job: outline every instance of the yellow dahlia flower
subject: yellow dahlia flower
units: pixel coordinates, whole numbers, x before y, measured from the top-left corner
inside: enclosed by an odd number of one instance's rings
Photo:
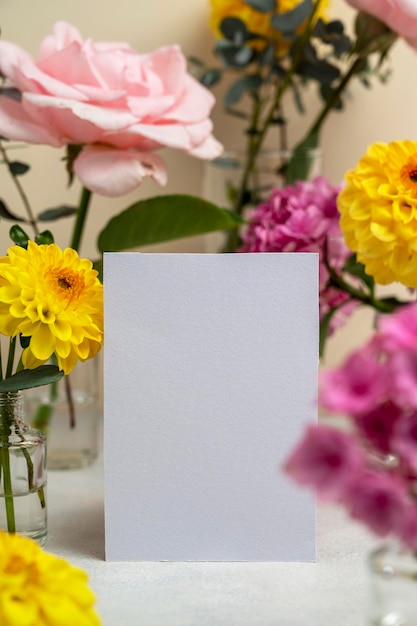
[[[359,162],[354,170],[348,172],[346,176],[347,185],[338,195],[338,207],[341,214],[340,224],[348,247],[357,254],[358,260],[364,264],[367,273],[375,278],[377,283],[386,284],[398,281],[409,287],[417,288],[417,142],[403,141],[388,144],[378,143],[371,145],[366,154]]]
[[[9,336],[20,334],[24,337],[30,337],[30,344],[23,352],[22,359],[25,367],[32,369],[44,363],[55,353],[59,367],[66,375],[72,370],[78,360],[83,361],[96,355],[101,348],[103,336],[103,288],[90,261],[86,259],[80,259],[75,250],[68,248],[63,251],[55,244],[45,245],[38,245],[30,241],[27,250],[16,245],[9,248],[7,257],[0,257],[0,332]]]
[[[279,39],[279,33],[269,24],[273,13],[265,13],[258,11],[250,6],[243,0],[210,0],[211,7],[210,22],[210,26],[216,37],[223,38],[220,28],[220,23],[227,17],[236,17],[243,21],[250,32],[274,39]],[[284,13],[292,10],[301,4],[302,0],[277,0],[276,5],[279,12]],[[328,0],[322,0],[316,15],[316,19],[325,17],[325,8],[328,4]],[[288,49],[289,45],[287,42],[280,45],[284,49]],[[259,47],[259,42],[253,43],[249,42],[249,44]],[[302,26],[298,31],[303,31]]]
[[[0,625],[5,626],[66,626],[70,624],[76,626],[99,626],[100,620],[94,609],[95,596],[87,585],[88,577],[84,571],[71,565],[65,560],[45,552],[34,541],[19,535],[8,534],[0,531]]]

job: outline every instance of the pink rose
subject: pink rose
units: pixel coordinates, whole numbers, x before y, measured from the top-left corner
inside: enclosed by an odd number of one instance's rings
[[[376,17],[406,40],[413,48],[417,49],[417,4],[415,0],[347,0],[352,7],[365,12]]]
[[[186,61],[179,47],[174,45],[161,48],[149,54],[140,55],[126,44],[83,41],[78,30],[61,20],[55,24],[52,34],[43,40],[36,61],[22,49],[10,42],[0,41],[0,70],[6,79],[5,87],[15,87],[21,94],[21,100],[17,101],[5,95],[0,95],[0,134],[8,139],[60,147],[71,143],[86,146],[75,160],[74,170],[83,185],[95,192],[109,196],[119,196],[136,188],[145,176],[152,176],[160,185],[166,182],[165,162],[152,151],[162,147],[176,148],[199,158],[212,159],[221,153],[222,147],[212,136],[212,123],[208,117],[215,102],[212,94],[187,73]]]

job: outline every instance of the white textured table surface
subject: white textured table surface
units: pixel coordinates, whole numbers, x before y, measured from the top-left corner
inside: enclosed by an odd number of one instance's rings
[[[45,549],[85,569],[90,576],[90,585],[97,595],[97,608],[105,626],[365,626],[367,586],[365,558],[374,541],[360,526],[348,521],[340,510],[332,508],[318,508],[318,563],[106,563],[104,558],[103,470],[100,460],[89,468],[67,471],[48,471],[49,534]]]

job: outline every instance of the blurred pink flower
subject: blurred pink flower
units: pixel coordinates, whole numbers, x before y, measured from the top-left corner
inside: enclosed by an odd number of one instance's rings
[[[324,261],[326,251],[333,270],[340,271],[352,252],[345,246],[339,226],[339,213],[335,202],[340,187],[334,187],[322,176],[309,181],[300,181],[293,185],[287,186],[282,189],[274,189],[267,201],[259,205],[249,216],[249,224],[242,236],[243,243],[238,252],[314,252],[319,254],[320,261],[319,272],[319,287],[320,319],[324,318],[332,306],[342,307],[332,318],[328,334],[341,326],[357,305],[349,299],[349,295],[327,285],[329,277]]]
[[[398,455],[403,463],[405,463],[412,473],[417,473],[417,412],[415,412],[410,415],[406,415],[396,423],[394,430],[392,441],[392,451]]]
[[[375,342],[371,342],[362,349],[351,354],[341,366],[333,370],[322,372],[319,398],[321,405],[327,409],[342,414],[350,414],[357,416],[371,410],[386,397],[386,380],[385,371],[378,359],[378,353]]]
[[[415,0],[347,0],[352,7],[356,8],[376,17],[387,25],[402,37],[413,47],[417,50],[417,4]]]
[[[390,533],[398,533],[402,526],[403,521],[410,503],[408,499],[405,486],[401,481],[386,473],[368,471],[362,475],[350,491],[344,502],[351,517],[363,523],[373,532],[380,536],[384,536]]]
[[[393,315],[384,315],[380,317],[379,324],[379,329],[381,333],[381,337],[385,349],[389,351],[395,351],[399,349],[414,349],[417,344],[417,303],[412,303],[401,308]]]
[[[390,395],[396,398],[399,403],[408,408],[412,408],[417,410],[417,353],[416,349],[412,350],[406,350],[398,350],[389,355],[386,366],[390,389]]]
[[[402,520],[400,532],[399,534],[402,541],[409,547],[414,550],[417,550],[417,503],[408,508],[403,520]]]
[[[403,410],[392,402],[388,401],[377,404],[368,411],[355,417],[354,423],[360,438],[363,438],[367,445],[372,446],[376,452],[386,455],[392,451],[392,439],[395,427],[397,423],[403,415]]]
[[[53,33],[43,40],[36,61],[21,48],[7,41],[0,41],[0,70],[6,79],[5,87],[16,88],[21,94],[21,100],[17,101],[5,95],[0,95],[0,134],[9,139],[60,147],[68,144],[87,145],[92,147],[82,151],[75,161],[75,171],[82,184],[92,191],[105,195],[113,196],[125,194],[138,186],[145,176],[150,176],[163,185],[167,177],[163,159],[150,152],[162,147],[176,148],[194,156],[206,159],[216,158],[223,148],[212,136],[212,124],[209,117],[215,98],[187,72],[186,61],[179,47],[174,45],[161,48],[149,54],[140,55],[125,43],[94,42],[90,39],[84,40],[75,28],[61,20],[54,25]],[[114,168],[110,167],[114,158]]]
[[[321,499],[328,500],[342,500],[345,494],[356,479],[357,475],[362,473],[364,458],[361,449],[354,443],[349,435],[333,428],[323,426],[309,425],[303,437],[284,464],[285,471],[299,483],[313,488]]]

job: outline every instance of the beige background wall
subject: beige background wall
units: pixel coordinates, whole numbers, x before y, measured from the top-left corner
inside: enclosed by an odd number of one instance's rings
[[[13,41],[35,55],[40,40],[47,34],[56,20],[64,19],[76,26],[84,36],[99,40],[127,41],[140,52],[146,52],[166,44],[179,43],[186,55],[197,55],[210,61],[213,38],[208,27],[208,0],[154,0],[150,2],[142,0],[53,0],[0,0],[0,26],[3,39]],[[415,118],[417,55],[402,42],[397,42],[391,56],[392,76],[387,86],[376,83],[370,91],[357,83],[351,89],[349,107],[342,113],[334,113],[328,121],[322,136],[322,146],[324,154],[323,172],[334,183],[340,183],[345,170],[354,165],[369,143],[379,140],[384,141],[417,137]],[[87,229],[81,252],[89,256],[95,255],[95,235],[111,216],[138,198],[162,193],[183,192],[201,194],[201,163],[180,153],[166,152],[169,180],[167,187],[162,190],[151,182],[145,182],[138,191],[119,199],[94,198]],[[35,212],[60,204],[77,202],[79,188],[76,183],[68,191],[64,168],[60,160],[64,153],[51,148],[31,147],[15,153],[17,158],[31,162],[32,170],[22,180]],[[358,344],[369,331],[371,316],[368,312],[356,315],[352,323],[333,340],[326,361],[331,364],[353,345]],[[221,103],[214,110],[215,136],[228,147],[238,147],[242,140],[241,126],[222,113]],[[0,195],[16,213],[22,213],[20,201],[5,171],[0,169]],[[303,119],[295,115],[290,136],[295,140],[301,133],[318,104],[312,93],[308,100],[308,115]],[[333,0],[332,14],[350,24],[354,13],[343,0]],[[180,251],[203,251],[203,240],[197,238],[190,241],[178,242],[162,249]],[[68,220],[52,226],[58,244],[68,244],[69,230]],[[9,243],[7,223],[3,222],[0,226],[0,247],[4,252]]]

